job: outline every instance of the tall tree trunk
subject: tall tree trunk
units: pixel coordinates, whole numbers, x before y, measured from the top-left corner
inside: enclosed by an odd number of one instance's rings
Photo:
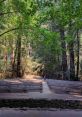
[[[67,72],[68,68],[67,64],[67,60],[66,47],[65,37],[64,30],[62,27],[60,30],[61,41],[62,53],[62,64],[63,78],[64,80],[68,80]]]
[[[14,49],[12,47],[11,59],[12,71],[12,78],[14,75],[14,60],[15,58],[14,53]]]
[[[76,77],[78,81],[79,79],[79,58],[80,46],[79,34],[79,30],[77,30],[77,66]]]
[[[69,46],[69,50],[70,58],[70,80],[75,80],[75,70],[74,57],[74,43],[72,41]]]
[[[17,72],[17,68],[16,70],[17,67],[16,64],[17,66],[16,62],[17,60],[17,52],[18,46],[17,48],[18,44],[17,46],[18,42],[18,39],[16,42],[16,46],[14,50],[14,58],[12,66],[12,77],[16,77],[17,75],[16,76]]]
[[[75,75],[75,70],[74,57],[74,40],[72,39],[71,40],[69,43],[69,50],[70,64],[70,80],[76,80]],[[73,34],[72,29],[72,23],[71,25],[72,22],[70,20],[69,27],[69,33],[70,37],[73,38],[73,35],[72,32]]]
[[[21,77],[21,39],[20,35],[18,35],[18,39],[17,44],[18,48],[17,46],[17,77]]]

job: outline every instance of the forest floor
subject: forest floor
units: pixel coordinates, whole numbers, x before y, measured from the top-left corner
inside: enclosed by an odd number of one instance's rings
[[[20,78],[8,79],[4,79],[0,80],[0,93],[22,93],[35,92],[39,91],[40,93],[42,90],[42,79],[41,81],[40,76],[36,76],[28,75],[29,76],[25,76],[25,78]]]
[[[28,75],[27,77],[26,75],[24,79],[8,79],[0,80],[0,99],[45,99],[50,100],[54,99],[71,100],[78,100],[82,101],[82,81],[70,81],[56,80],[48,79],[44,79],[39,76]]]
[[[45,79],[39,76],[28,75],[23,79],[18,79],[20,78],[14,79],[6,79],[0,80],[0,117],[19,117],[17,116],[24,117],[46,117],[44,116],[53,117],[70,117],[68,116],[77,117],[82,117],[82,81],[65,81],[59,80]]]

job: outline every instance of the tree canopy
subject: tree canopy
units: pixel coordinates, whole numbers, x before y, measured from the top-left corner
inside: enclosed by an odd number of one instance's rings
[[[1,77],[20,77],[24,75],[25,73],[30,74],[37,74],[52,78],[70,80],[80,80],[80,77],[82,68],[81,63],[82,65],[81,50],[81,42],[82,12],[82,0],[1,0],[0,3],[0,67],[1,65],[0,70]]]

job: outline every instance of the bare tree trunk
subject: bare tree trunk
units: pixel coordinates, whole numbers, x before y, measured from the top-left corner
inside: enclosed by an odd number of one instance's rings
[[[14,48],[12,48],[11,59],[12,71],[12,78],[14,75],[14,58],[15,60],[14,52]]]
[[[21,77],[21,38],[19,34],[17,44],[17,77]]]
[[[76,77],[78,81],[79,79],[79,57],[80,45],[79,34],[79,30],[77,30],[77,66]]]
[[[67,64],[67,60],[66,47],[65,37],[64,30],[62,27],[60,30],[61,41],[62,53],[62,64],[63,78],[64,80],[68,80],[67,73],[68,68]]]
[[[69,44],[69,50],[70,64],[70,80],[76,80],[75,75],[75,69],[74,56],[74,41],[75,40],[71,39],[70,43]],[[69,34],[73,39],[72,28],[72,23],[71,25],[72,22],[70,20],[69,27]]]
[[[18,46],[17,48],[18,44],[17,46],[18,42],[18,39],[16,42],[16,46],[14,50],[12,51],[14,51],[13,55],[14,53],[13,59],[14,57],[12,64],[12,77],[16,77],[17,75],[16,76],[17,72],[17,65],[16,67],[17,63],[16,65],[17,59],[17,52]]]
[[[75,70],[74,57],[74,43],[72,41],[69,46],[70,59],[70,80],[75,80]]]

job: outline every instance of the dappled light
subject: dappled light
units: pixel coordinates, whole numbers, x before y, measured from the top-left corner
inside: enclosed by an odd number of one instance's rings
[[[0,0],[0,107],[21,108],[35,108],[42,109],[46,108],[46,110],[55,108],[62,109],[82,109],[82,0]],[[1,114],[0,112],[0,117],[2,117]],[[47,112],[45,111],[44,115]],[[59,114],[63,117],[62,114]],[[33,115],[32,113],[32,117],[34,117]]]
[[[32,91],[37,92],[37,91],[40,92],[42,91],[42,79],[41,81],[38,77],[37,79],[37,76],[31,76],[33,75],[29,76],[31,75],[27,76],[27,78],[23,79],[18,79],[20,78],[16,79],[11,79],[1,80],[0,83],[0,94],[1,92],[4,93],[9,93],[7,92],[13,93],[18,92],[19,93],[20,92],[22,93],[27,92],[25,93],[30,92],[34,92]]]

